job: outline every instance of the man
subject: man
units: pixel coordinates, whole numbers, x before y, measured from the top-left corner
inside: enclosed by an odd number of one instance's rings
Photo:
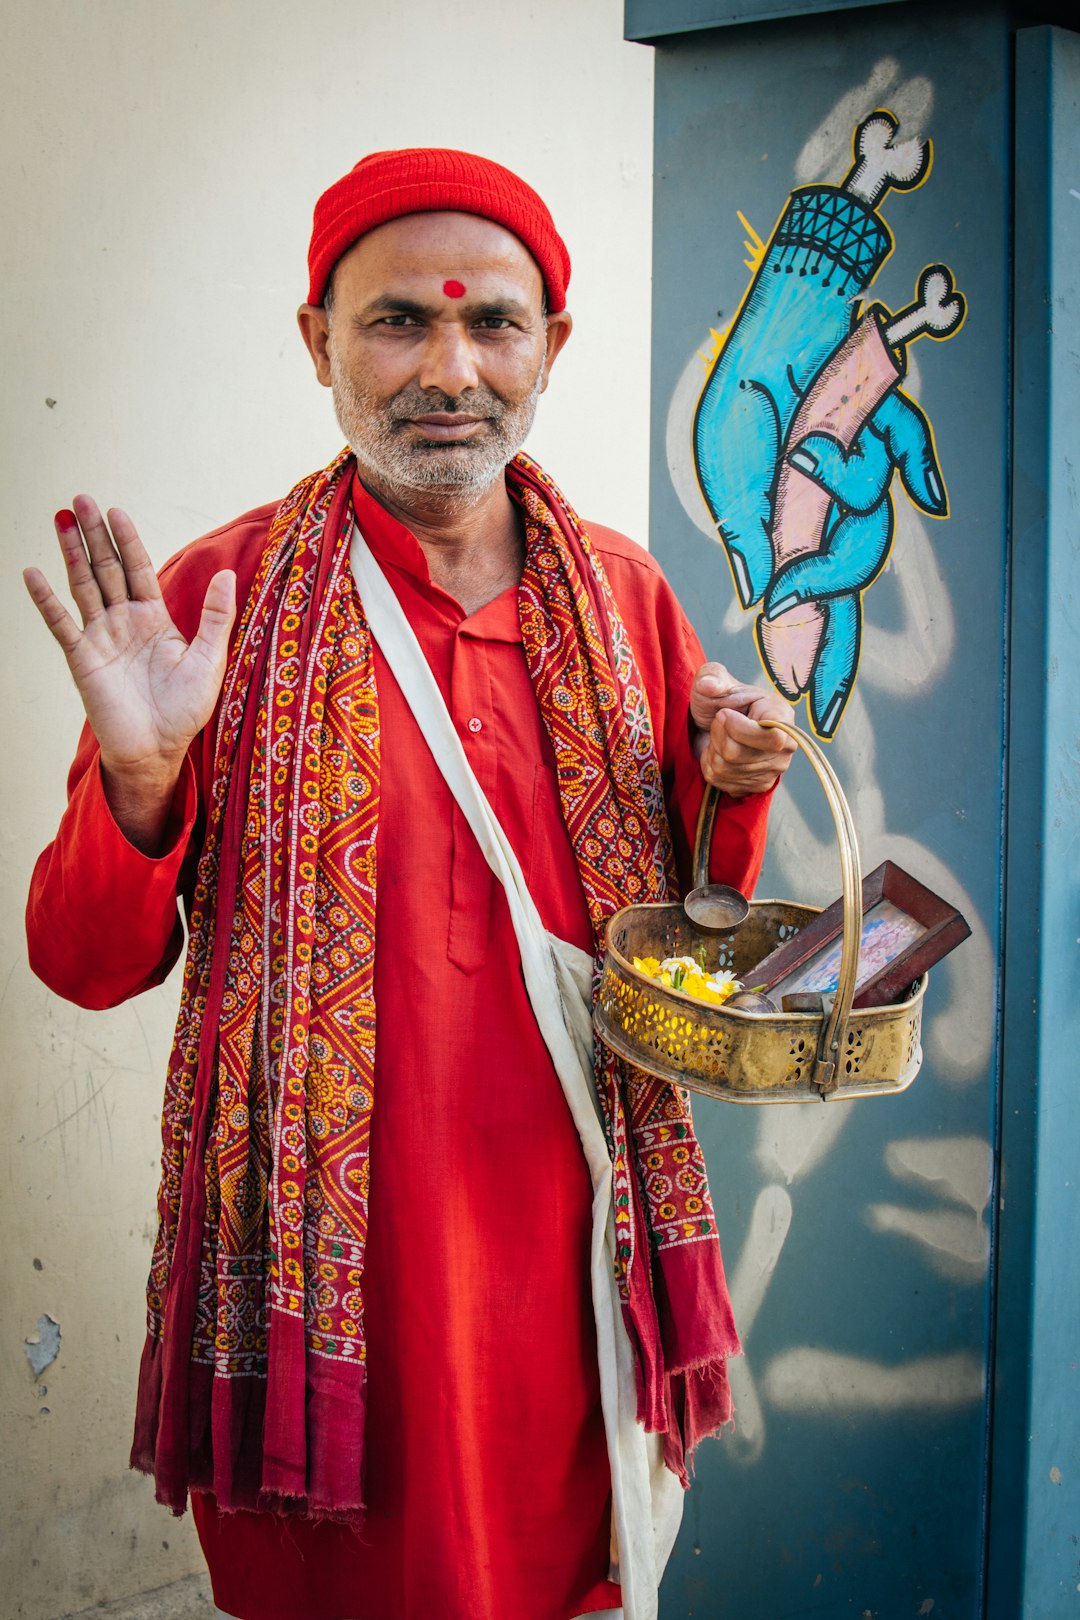
[[[596,953],[607,915],[628,900],[663,899],[683,869],[706,779],[726,792],[711,859],[713,877],[750,888],[762,860],[768,793],[790,758],[788,739],[758,723],[789,708],[710,665],[654,563],[628,540],[577,519],[552,483],[518,451],[569,330],[567,252],[540,197],[504,168],[466,153],[417,151],[369,156],[319,199],[299,326],[351,449],[288,496],[193,544],[155,577],[129,517],[80,497],[56,522],[81,631],[36,570],[26,580],[78,683],[88,715],[60,834],[36,868],[27,922],[33,966],[56,990],[88,1006],[110,1005],[164,978],[181,950],[180,893],[190,936],[163,1118],[163,1175],[133,1456],[176,1512],[191,1498],[220,1609],[243,1620],[559,1620],[586,1613],[656,1614],[656,1585],[674,1532],[669,1491],[696,1441],[730,1416],[724,1359],[737,1348],[702,1163],[683,1098],[599,1053],[584,1110],[566,1073],[566,1021],[529,968],[528,914],[570,951]],[[421,698],[405,697],[410,640],[422,650]]]

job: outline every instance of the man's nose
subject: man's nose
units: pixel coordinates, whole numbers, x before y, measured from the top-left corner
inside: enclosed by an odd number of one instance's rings
[[[469,333],[461,327],[449,325],[431,328],[425,347],[418,382],[422,388],[441,391],[452,398],[477,386],[479,381],[473,344]]]

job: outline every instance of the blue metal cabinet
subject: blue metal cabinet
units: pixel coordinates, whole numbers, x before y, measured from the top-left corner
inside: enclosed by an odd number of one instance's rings
[[[1080,1297],[1078,1257],[1080,861],[1080,628],[1080,38],[1003,6],[626,0],[626,34],[656,45],[652,547],[690,610],[709,655],[787,691],[829,750],[861,830],[864,871],[890,856],[962,909],[973,937],[931,975],[921,1079],[897,1099],[788,1107],[697,1106],[746,1356],[734,1369],[737,1428],[704,1450],[660,1606],[664,1617],[1049,1620],[1080,1613]],[[826,903],[840,888],[827,811],[811,774],[796,763],[776,804],[769,859],[759,891]]]

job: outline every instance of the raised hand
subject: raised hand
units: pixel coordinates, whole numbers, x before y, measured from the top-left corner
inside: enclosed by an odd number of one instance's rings
[[[797,746],[785,733],[761,726],[761,720],[778,720],[791,724],[794,714],[788,702],[763,688],[739,683],[721,663],[705,663],[695,677],[691,693],[690,714],[697,733],[695,743],[706,782],[736,798],[769,790],[788,766]]]
[[[151,849],[159,838],[187,748],[212,715],[223,678],[235,608],[235,575],[225,570],[210,579],[196,636],[189,644],[173,623],[149,558],[127,513],[111,508],[106,522],[92,498],[79,496],[74,511],[58,512],[55,522],[72,597],[82,619],[81,629],[37,568],[24,571],[27,589],[51,632],[63,650],[99,745],[107,798],[122,829],[140,848]]]

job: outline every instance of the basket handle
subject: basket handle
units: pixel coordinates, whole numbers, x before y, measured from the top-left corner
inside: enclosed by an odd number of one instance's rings
[[[839,1068],[856,987],[862,923],[862,879],[858,844],[850,809],[830,762],[816,741],[793,725],[778,720],[762,720],[763,727],[782,730],[792,738],[807,757],[824,790],[833,820],[840,853],[843,899],[843,928],[841,962],[836,993],[819,1039],[812,1082],[824,1097],[839,1086]],[[707,884],[709,853],[720,796],[716,788],[707,787],[696,831],[694,858],[694,886]]]

